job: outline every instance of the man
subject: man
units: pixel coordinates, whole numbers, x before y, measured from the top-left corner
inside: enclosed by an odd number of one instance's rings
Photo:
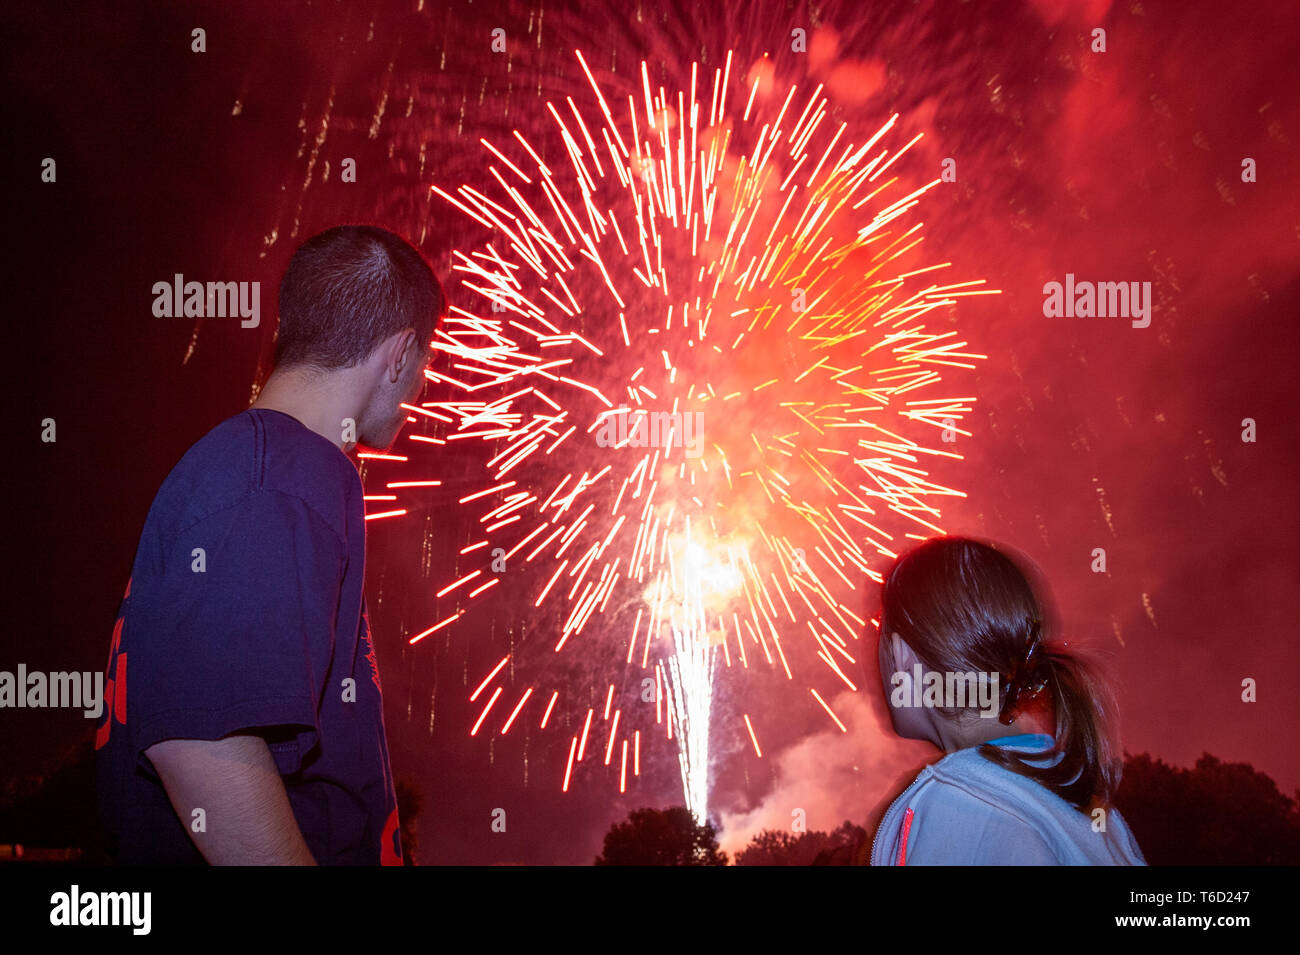
[[[446,306],[441,286],[421,254],[396,235],[379,228],[343,225],[313,237],[296,250],[279,289],[280,322],[274,369],[253,406],[219,424],[191,448],[166,478],[148,514],[112,639],[105,696],[110,701],[96,737],[98,789],[109,850],[117,862],[182,864],[401,864],[397,810],[382,715],[381,691],[363,593],[365,542],[362,484],[348,453],[358,444],[382,450],[391,447],[423,385],[434,329]]]

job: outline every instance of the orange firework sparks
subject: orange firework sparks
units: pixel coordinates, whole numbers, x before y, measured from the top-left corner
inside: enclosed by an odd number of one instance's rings
[[[895,557],[898,540],[942,534],[940,502],[964,494],[930,479],[929,462],[961,459],[950,447],[975,398],[936,396],[944,369],[972,369],[978,356],[941,325],[960,299],[994,293],[980,280],[943,283],[935,276],[950,266],[920,260],[921,226],[903,221],[938,180],[905,187],[900,162],[921,136],[892,151],[886,144],[897,114],[864,138],[846,123],[834,124],[823,90],[775,89],[769,73],[739,82],[730,55],[709,81],[695,64],[681,91],[654,90],[644,63],[637,94],[611,103],[579,51],[593,101],[547,104],[555,138],[541,151],[516,130],[511,143],[482,142],[493,187],[431,190],[492,232],[481,248],[453,253],[462,287],[483,304],[477,311],[455,307],[434,341],[449,365],[432,376],[452,397],[409,409],[431,433],[409,436],[417,448],[475,439],[491,448],[483,487],[459,498],[482,528],[460,555],[470,561],[436,595],[460,601],[458,611],[411,638],[412,644],[460,619],[468,603],[519,566],[545,564],[529,597],[535,608],[559,607],[553,652],[572,654],[618,627],[629,642],[622,672],[594,675],[605,692],[606,767],[622,742],[618,786],[626,788],[628,741],[633,743],[633,778],[640,775],[641,686],[653,683],[656,724],[677,744],[689,803],[703,812],[714,665],[742,674],[755,666],[800,682],[819,664],[852,692],[864,579],[881,580],[872,564]],[[539,726],[545,729],[557,704],[586,719],[571,743],[562,789],[584,757],[595,711],[587,686],[553,688]],[[500,728],[505,734],[534,696],[529,685]],[[434,479],[388,482],[397,493],[439,484]],[[473,701],[499,678],[504,658],[469,697]],[[476,733],[504,688],[499,684],[470,731]],[[815,688],[813,699],[842,731],[845,726]],[[749,713],[742,720],[757,757],[763,756]],[[368,455],[382,462],[407,460],[403,455]]]

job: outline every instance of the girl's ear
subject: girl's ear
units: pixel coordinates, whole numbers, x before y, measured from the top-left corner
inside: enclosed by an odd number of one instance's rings
[[[882,664],[883,674],[887,679],[894,673],[899,672],[899,649],[901,641],[897,633],[890,633],[881,635],[880,655]]]
[[[912,649],[901,637],[898,632],[890,633],[888,653],[892,662],[894,671],[906,671],[910,673],[914,665],[920,661]]]
[[[895,634],[889,633],[881,633],[879,653],[883,667],[887,671],[886,675],[896,670],[896,659]]]

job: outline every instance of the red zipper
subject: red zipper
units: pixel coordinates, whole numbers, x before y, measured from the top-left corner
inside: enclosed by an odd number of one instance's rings
[[[900,848],[898,856],[897,865],[902,866],[906,865],[906,848],[914,813],[913,808],[908,808],[905,813],[905,817],[902,829]]]

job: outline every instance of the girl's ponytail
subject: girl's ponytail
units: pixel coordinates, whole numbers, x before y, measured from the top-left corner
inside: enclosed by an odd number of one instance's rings
[[[1063,649],[1045,647],[1040,672],[1045,691],[1051,694],[1056,725],[1054,749],[1045,754],[1028,755],[985,743],[979,750],[984,757],[1008,769],[1033,779],[1083,811],[1093,806],[1108,806],[1119,783],[1121,765],[1114,750],[1111,732],[1116,707],[1109,690],[1089,660]],[[1053,765],[1049,764],[1058,754],[1061,758]]]

